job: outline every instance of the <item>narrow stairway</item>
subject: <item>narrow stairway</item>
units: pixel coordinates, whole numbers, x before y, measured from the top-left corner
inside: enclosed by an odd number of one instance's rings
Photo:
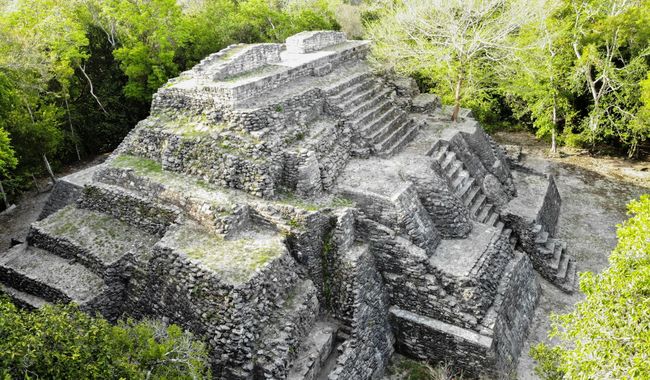
[[[499,220],[499,215],[494,205],[488,201],[487,197],[483,192],[479,183],[470,174],[466,169],[464,164],[450,148],[448,143],[443,143],[441,140],[437,147],[431,154],[440,165],[446,177],[451,188],[456,194],[462,200],[469,211],[470,216],[473,220],[495,227],[502,223]]]
[[[566,293],[572,293],[576,290],[577,274],[577,268],[575,259],[567,253],[567,243],[559,239],[550,237],[548,232],[544,230],[543,225],[535,224],[533,232],[536,232],[535,245],[536,252],[539,263],[543,268],[536,268],[544,277]]]

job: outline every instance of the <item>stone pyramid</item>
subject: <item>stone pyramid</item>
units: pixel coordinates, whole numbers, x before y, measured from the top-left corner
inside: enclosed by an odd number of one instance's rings
[[[159,90],[153,99],[150,117],[140,122],[105,163],[58,181],[40,220],[32,225],[27,242],[0,255],[0,287],[23,306],[33,308],[52,302],[75,302],[89,312],[98,311],[111,320],[124,316],[159,318],[183,326],[207,341],[216,378],[234,379],[367,379],[380,378],[394,350],[415,359],[452,362],[469,376],[508,377],[516,363],[539,296],[535,270],[570,293],[575,282],[575,264],[562,241],[553,238],[561,203],[553,178],[511,165],[503,152],[465,109],[460,122],[452,123],[435,95],[420,93],[412,80],[377,77],[365,61],[371,42],[347,40],[343,33],[318,31],[298,33],[283,44],[234,45],[212,55]]]

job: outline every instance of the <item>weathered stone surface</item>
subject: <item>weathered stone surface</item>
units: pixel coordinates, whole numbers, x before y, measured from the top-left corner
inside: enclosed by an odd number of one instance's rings
[[[304,32],[287,40],[286,50],[279,44],[235,45],[214,54],[160,89],[153,99],[151,116],[140,122],[104,164],[57,184],[42,220],[33,225],[27,243],[0,255],[0,288],[23,306],[33,308],[57,301],[80,303],[84,310],[97,311],[112,319],[122,315],[157,318],[183,326],[207,341],[215,377],[229,379],[379,379],[393,351],[428,361],[450,361],[471,376],[508,377],[520,352],[538,296],[533,267],[567,292],[573,287],[576,267],[564,244],[552,236],[561,203],[552,179],[510,170],[505,154],[464,109],[459,123],[450,123],[436,95],[420,95],[412,80],[387,80],[374,75],[364,60],[370,42],[346,40],[341,32]]]

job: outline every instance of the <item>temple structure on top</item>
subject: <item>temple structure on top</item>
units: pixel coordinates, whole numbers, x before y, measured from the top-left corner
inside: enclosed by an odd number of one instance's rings
[[[416,359],[451,362],[467,375],[507,378],[515,366],[539,295],[535,271],[567,292],[573,290],[576,267],[563,242],[553,237],[562,203],[552,177],[511,166],[502,150],[465,110],[456,124],[434,94],[420,94],[412,79],[377,77],[365,61],[371,42],[347,40],[343,33],[319,31],[298,33],[283,44],[234,45],[212,55],[165,85],[154,96],[150,116],[138,124],[105,163],[59,181],[40,220],[32,225],[27,242],[0,255],[0,288],[26,307],[37,307],[50,302],[73,302],[114,320],[122,316],[162,318],[191,330],[209,345],[215,377],[232,379],[368,379],[380,377],[394,351]]]

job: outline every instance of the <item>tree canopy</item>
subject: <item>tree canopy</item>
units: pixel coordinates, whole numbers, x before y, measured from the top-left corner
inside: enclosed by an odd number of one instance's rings
[[[176,325],[166,326],[161,323],[147,320],[140,322],[129,320],[113,325],[101,317],[90,317],[73,305],[47,305],[40,309],[32,312],[19,309],[0,293],[0,377],[7,379],[47,378],[54,379],[205,379],[210,377],[206,346]]]

